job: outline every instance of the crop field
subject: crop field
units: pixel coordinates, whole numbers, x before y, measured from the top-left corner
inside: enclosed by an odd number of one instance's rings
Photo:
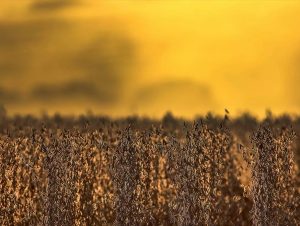
[[[300,225],[300,211],[299,206],[300,182],[299,178],[300,140],[297,136],[300,132],[300,119],[287,116],[274,117],[270,115],[261,121],[247,114],[234,119],[223,118],[210,115],[190,121],[184,121],[167,114],[161,121],[132,117],[116,120],[90,115],[77,118],[62,117],[58,115],[39,119],[32,117],[1,118],[0,145],[0,225],[129,225],[133,226],[152,225],[177,225],[181,226],[208,225]]]
[[[253,226],[300,226],[300,28],[300,0],[279,1],[199,0],[0,0],[0,226]]]

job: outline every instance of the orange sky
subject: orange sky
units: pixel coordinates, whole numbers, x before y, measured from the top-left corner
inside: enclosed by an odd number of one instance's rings
[[[157,117],[169,110],[178,116],[190,117],[210,111],[222,114],[227,107],[234,116],[244,111],[250,111],[256,115],[263,116],[267,108],[277,114],[285,112],[300,113],[300,94],[297,88],[300,83],[300,1],[294,1],[152,1],[141,1],[51,0],[38,1],[26,0],[19,1],[1,0],[0,7],[0,102],[4,104],[10,113],[31,113],[38,114],[42,111],[76,114],[91,110],[96,113],[108,114],[114,116],[137,114]]]

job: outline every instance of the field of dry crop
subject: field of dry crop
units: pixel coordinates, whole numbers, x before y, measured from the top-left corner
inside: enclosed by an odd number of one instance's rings
[[[74,118],[57,116],[38,119],[31,117],[0,118],[0,225],[128,225],[132,226],[153,225],[176,225],[181,226],[210,225],[300,225],[300,210],[299,201],[300,187],[299,179],[300,147],[300,118],[285,116],[275,118],[270,115],[261,122],[247,114],[234,119],[222,118],[209,115],[191,122],[175,118],[168,113],[161,121],[133,117],[116,120],[91,115]]]

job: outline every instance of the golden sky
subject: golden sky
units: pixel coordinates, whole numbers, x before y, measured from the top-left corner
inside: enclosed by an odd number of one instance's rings
[[[129,1],[67,0],[0,0],[0,103],[4,104],[10,114],[21,113],[39,114],[44,111],[51,113],[78,114],[90,110],[96,113],[118,116],[137,114],[158,117],[170,110],[177,116],[191,117],[211,111],[222,115],[227,107],[233,116],[248,110],[258,116],[263,116],[267,108],[278,114],[285,112],[300,113],[300,93],[298,87],[300,83],[300,1],[233,1],[133,0]]]

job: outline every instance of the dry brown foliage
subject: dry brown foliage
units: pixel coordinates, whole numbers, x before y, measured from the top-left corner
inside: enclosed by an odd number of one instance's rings
[[[113,121],[107,118],[87,117],[83,116],[78,119],[63,118],[58,115],[52,118],[36,119],[30,116],[10,118],[2,115],[0,133],[0,225],[142,225],[178,225],[182,226],[209,225],[299,225],[299,171],[296,164],[299,159],[299,139],[295,139],[295,132],[286,126],[291,124],[296,132],[300,133],[300,120],[287,117],[277,118],[268,118],[260,124],[248,115],[229,121],[210,115],[206,118],[199,119],[194,123],[181,121],[169,115],[160,122],[147,119],[131,118]]]

